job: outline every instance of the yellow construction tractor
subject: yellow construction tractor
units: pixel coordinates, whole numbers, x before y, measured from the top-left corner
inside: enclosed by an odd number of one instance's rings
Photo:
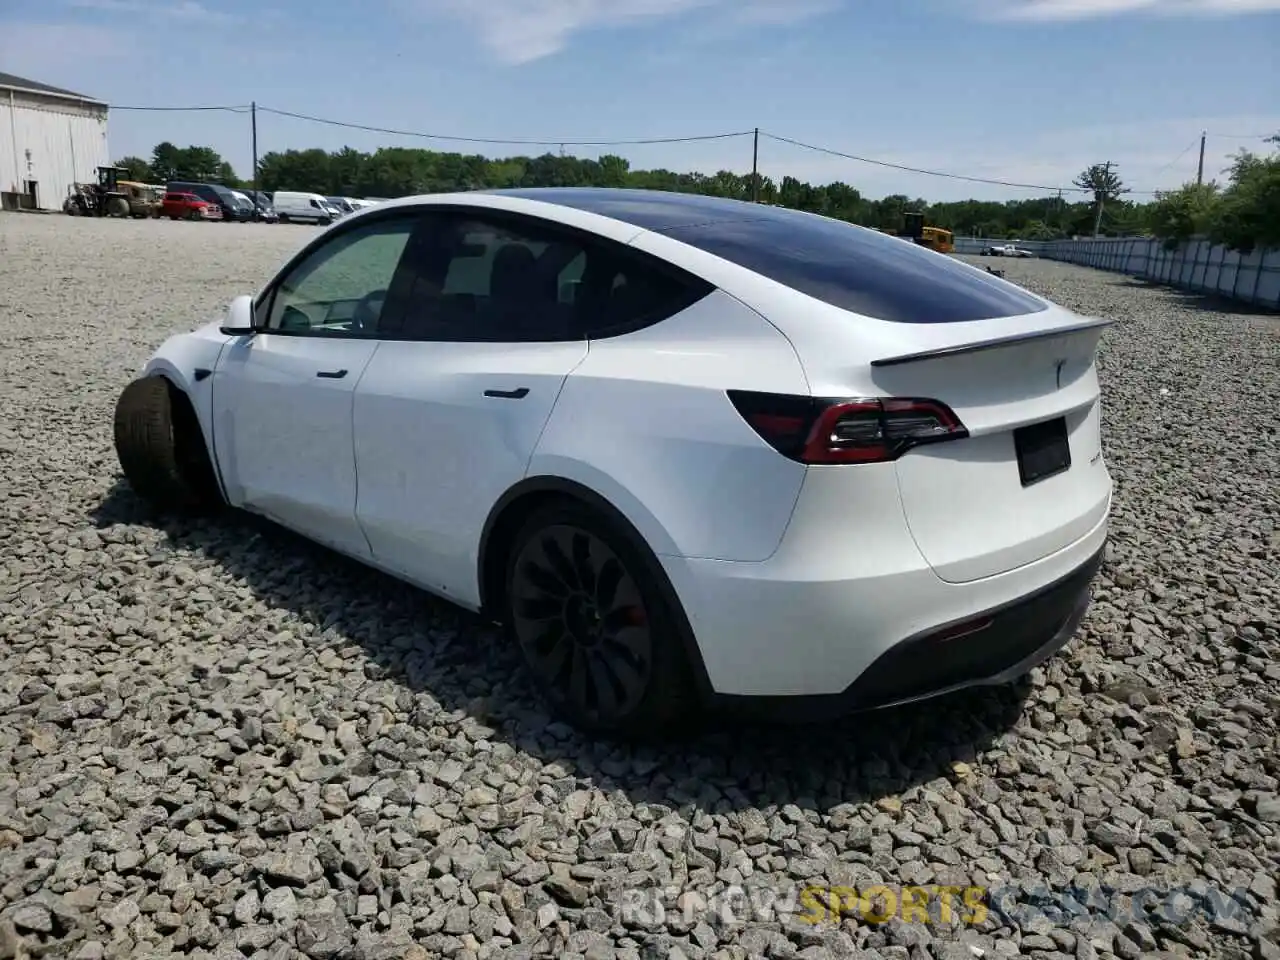
[[[98,183],[74,183],[68,189],[68,195],[62,208],[66,214],[76,216],[94,216],[129,217],[132,213],[129,195],[120,189],[120,175],[127,172],[120,167],[98,167]]]
[[[941,253],[951,253],[954,249],[954,240],[952,232],[939,227],[924,225],[924,214],[916,212],[905,212],[903,216],[903,228],[896,232],[880,228],[881,232],[907,240]]]

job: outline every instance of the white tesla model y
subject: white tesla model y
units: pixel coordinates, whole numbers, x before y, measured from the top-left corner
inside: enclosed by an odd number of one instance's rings
[[[892,236],[803,212],[708,197],[631,190],[550,188],[412,197],[353,213],[309,242],[257,296],[234,299],[224,321],[166,341],[119,399],[115,428],[119,460],[134,490],[162,507],[240,507],[504,624],[544,695],[560,713],[586,730],[621,735],[669,730],[709,705],[769,706],[799,718],[901,703],[972,685],[1010,682],[1055,652],[1078,628],[1104,548],[1113,486],[1101,450],[1096,348],[1107,321],[1079,316],[992,275]]]

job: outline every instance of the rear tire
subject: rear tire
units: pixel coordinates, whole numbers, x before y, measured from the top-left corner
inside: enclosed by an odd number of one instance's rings
[[[662,568],[647,546],[604,516],[577,502],[568,501],[547,506],[530,517],[513,541],[507,563],[504,619],[510,640],[516,644],[542,698],[554,712],[585,733],[631,740],[658,739],[689,728],[700,712],[695,685],[684,643],[688,627],[682,612],[673,606]]]
[[[134,380],[121,393],[115,409],[114,436],[117,455],[126,479],[137,494],[162,511],[208,512],[222,505],[223,501],[199,424],[188,400],[162,376],[151,376]]]

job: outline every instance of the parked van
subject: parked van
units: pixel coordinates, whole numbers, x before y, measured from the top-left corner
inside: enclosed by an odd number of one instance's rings
[[[277,191],[273,195],[274,207],[281,223],[298,222],[312,222],[320,224],[330,224],[335,218],[334,211],[328,206],[324,197],[318,194],[301,192]]]
[[[356,207],[351,202],[349,198],[338,196],[330,196],[325,198],[328,205],[332,208],[338,211],[339,215],[344,216],[355,211]]]
[[[193,194],[209,203],[219,206],[224,221],[248,221],[253,219],[252,205],[238,199],[230,189],[220,184],[190,182],[186,181],[170,181],[166,186],[167,192],[174,193]]]

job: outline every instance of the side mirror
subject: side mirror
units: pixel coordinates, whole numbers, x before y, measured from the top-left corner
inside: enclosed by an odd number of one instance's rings
[[[253,305],[253,298],[248,295],[242,295],[235,298],[228,307],[226,319],[219,329],[222,334],[228,336],[248,336],[257,333],[258,329],[254,322]]]

